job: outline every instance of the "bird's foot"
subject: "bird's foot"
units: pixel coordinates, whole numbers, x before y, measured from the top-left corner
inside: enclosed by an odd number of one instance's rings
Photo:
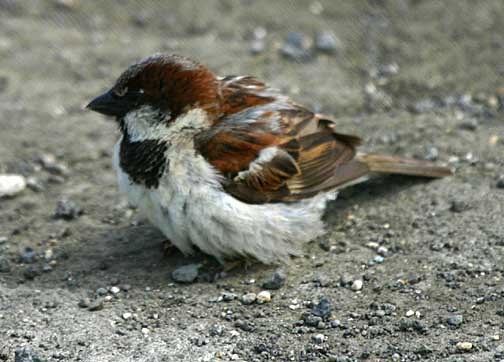
[[[173,243],[169,240],[167,239],[162,242],[162,246],[163,254],[166,256],[170,256],[174,254],[177,250],[177,249]]]

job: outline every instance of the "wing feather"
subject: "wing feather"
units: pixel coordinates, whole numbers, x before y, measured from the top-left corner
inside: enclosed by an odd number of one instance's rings
[[[224,175],[223,188],[235,197],[248,203],[287,202],[300,200],[314,195],[322,191],[330,190],[361,177],[369,172],[367,165],[354,159],[357,147],[361,142],[360,138],[335,132],[335,123],[326,117],[316,115],[266,87],[262,82],[250,77],[227,77],[222,79],[223,91],[227,100],[222,117],[216,122],[214,126],[198,135],[195,140],[196,149],[218,170]]]

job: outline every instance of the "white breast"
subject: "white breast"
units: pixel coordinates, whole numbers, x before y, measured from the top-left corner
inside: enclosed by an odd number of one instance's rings
[[[277,203],[273,204],[253,205],[244,203],[224,192],[221,186],[219,173],[201,156],[195,152],[192,140],[195,133],[208,126],[204,113],[200,110],[194,110],[189,112],[171,127],[165,129],[163,136],[169,138],[171,145],[166,152],[166,157],[169,163],[157,189],[149,189],[132,183],[119,167],[118,144],[114,152],[114,163],[118,176],[120,190],[127,193],[130,202],[138,206],[148,219],[165,234],[167,238],[183,252],[187,254],[191,253],[195,246],[222,261],[226,258],[242,256],[252,256],[265,263],[271,263],[287,259],[289,255],[300,255],[302,244],[324,233],[324,226],[321,219],[327,201],[336,197],[336,192],[317,195],[313,198],[290,204]]]

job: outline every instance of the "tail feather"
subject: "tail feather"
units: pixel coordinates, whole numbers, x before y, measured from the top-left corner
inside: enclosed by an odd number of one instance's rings
[[[366,154],[359,154],[356,158],[361,162],[365,163],[371,172],[386,173],[406,175],[433,178],[439,178],[452,175],[453,173],[451,168],[443,166],[438,166],[431,162],[393,156]]]

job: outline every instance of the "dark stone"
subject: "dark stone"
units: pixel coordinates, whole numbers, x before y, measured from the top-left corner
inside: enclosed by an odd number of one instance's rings
[[[58,201],[54,215],[56,219],[72,220],[78,217],[83,214],[83,210],[73,201],[65,199],[61,199],[63,200]]]
[[[311,44],[311,39],[305,35],[301,33],[297,32],[290,32],[287,36],[285,40],[283,45],[280,50],[281,54],[286,58],[300,62],[304,62],[308,61],[312,58],[312,54],[310,50]]]
[[[277,269],[270,278],[270,279],[266,280],[262,285],[262,287],[266,289],[275,290],[279,289],[284,285],[286,280],[286,276],[284,270],[282,269]]]
[[[320,324],[319,323],[323,321],[322,317],[313,315],[308,313],[305,313],[303,317],[303,321],[306,326],[315,327],[316,327]]]
[[[324,31],[316,34],[315,45],[316,49],[321,52],[328,53],[334,53],[341,47],[341,43],[339,39],[335,35],[329,31]]]
[[[4,255],[0,255],[0,273],[5,273],[10,272],[11,268],[10,263],[6,256]]]
[[[248,332],[252,332],[256,329],[255,328],[250,322],[241,320],[237,320],[234,325],[236,327],[244,331]]]
[[[504,175],[500,175],[497,181],[496,186],[497,188],[504,189]]]
[[[427,334],[429,330],[428,326],[423,322],[418,320],[416,320],[402,319],[399,323],[399,330],[407,332],[408,331],[412,331],[416,332],[420,334]]]
[[[479,125],[477,120],[472,118],[470,119],[468,119],[461,122],[459,126],[461,129],[471,131],[475,131],[478,127]]]
[[[319,302],[315,305],[313,307],[311,311],[312,314],[316,316],[323,317],[321,318],[326,319],[331,316],[332,309],[332,305],[330,300],[326,297],[322,297]]]
[[[35,262],[37,258],[37,256],[34,250],[30,247],[26,247],[19,257],[19,262],[25,264],[31,264]]]
[[[26,280],[32,280],[40,274],[39,270],[35,267],[34,266],[30,266],[23,272],[23,276],[24,276]]]
[[[452,212],[460,213],[468,210],[472,208],[472,204],[464,200],[455,199],[457,200],[452,200],[451,204],[450,209]]]
[[[21,347],[23,348],[16,349],[14,362],[43,362],[43,361],[38,355],[38,354],[29,347]]]
[[[447,320],[448,325],[458,328],[463,322],[463,316],[461,315],[455,315],[448,317]]]

